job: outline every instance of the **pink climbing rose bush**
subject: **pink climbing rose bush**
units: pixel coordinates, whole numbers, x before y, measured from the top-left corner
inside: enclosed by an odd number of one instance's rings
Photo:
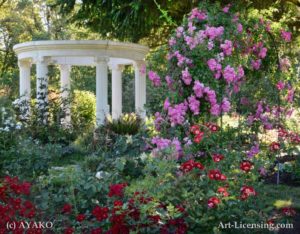
[[[203,206],[196,209],[189,207],[186,211],[199,215],[194,218],[203,216],[206,212],[213,215],[214,220],[218,220],[218,211],[228,208],[228,218],[230,211],[229,204],[242,205],[239,219],[243,220],[248,209],[260,210],[266,205],[258,198],[263,195],[258,192],[257,179],[267,173],[259,158],[264,152],[260,151],[262,146],[257,138],[257,131],[278,129],[278,118],[290,111],[295,95],[294,83],[295,75],[291,60],[285,53],[283,49],[291,43],[292,35],[286,29],[274,30],[270,22],[247,15],[234,12],[234,6],[229,4],[222,8],[217,5],[202,3],[199,8],[193,9],[182,25],[177,28],[169,40],[166,57],[167,61],[165,72],[160,74],[160,86],[166,93],[167,98],[164,102],[162,111],[155,114],[155,127],[158,132],[153,138],[151,143],[153,156],[174,159],[180,163],[179,180],[186,183],[181,186],[190,188],[193,192],[203,191],[204,195],[200,199],[199,204]],[[235,112],[241,116],[245,116],[245,121],[239,123],[238,132],[243,128],[252,134],[245,142],[236,135],[231,136],[229,141],[225,131],[231,131],[219,125],[224,115],[230,115]],[[268,155],[273,155],[281,149],[279,143],[275,142],[266,147]],[[269,219],[267,212],[256,216],[260,221]],[[176,157],[167,157],[168,149],[173,149],[172,154],[177,151]],[[197,162],[200,166],[202,170],[197,170]],[[157,86],[153,81],[153,75],[148,78]],[[231,198],[225,199],[229,193]],[[172,141],[176,138],[176,145]],[[291,138],[286,138],[289,143]],[[253,204],[253,198],[257,203]],[[201,227],[205,226],[202,222]]]

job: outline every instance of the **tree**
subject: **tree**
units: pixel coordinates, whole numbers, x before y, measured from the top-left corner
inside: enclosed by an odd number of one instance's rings
[[[165,43],[165,39],[174,28],[181,22],[183,17],[193,8],[197,6],[202,1],[196,0],[113,0],[108,1],[96,0],[83,0],[79,2],[75,0],[54,0],[53,6],[59,6],[62,14],[66,15],[73,14],[71,18],[72,22],[76,22],[78,25],[90,28],[92,31],[97,32],[105,39],[118,39],[133,42],[137,42],[143,39],[146,43],[152,47]],[[219,2],[223,5],[233,2],[235,5],[239,5],[240,9],[255,9],[264,10],[272,8],[272,13],[268,15],[271,21],[279,21],[286,19],[290,20],[290,28],[297,32],[300,27],[299,20],[299,11],[300,3],[296,0],[280,0],[276,1],[270,0],[263,1],[257,0],[239,0],[231,1],[209,0],[212,2]]]

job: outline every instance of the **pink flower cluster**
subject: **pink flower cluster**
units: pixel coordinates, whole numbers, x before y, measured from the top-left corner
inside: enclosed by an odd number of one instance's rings
[[[206,12],[202,11],[201,11],[197,8],[196,8],[192,9],[192,10],[188,19],[190,20],[188,21],[192,21],[193,19],[197,19],[201,21],[207,19],[207,15]]]
[[[244,77],[244,71],[241,65],[240,67],[239,65],[237,73],[236,71],[235,73],[235,69],[229,65],[227,65],[224,70],[223,72],[223,76],[227,83],[227,84],[234,83],[238,82],[240,79]]]
[[[157,87],[161,85],[161,80],[159,76],[156,72],[152,71],[149,71],[148,74],[150,80],[152,81],[153,85]]]
[[[188,109],[188,105],[186,101],[185,102],[178,104],[177,104],[172,107],[173,106],[168,106],[167,111],[168,109],[168,116],[170,120],[171,124],[171,126],[181,125],[183,124],[185,120],[185,116]]]
[[[192,81],[192,78],[189,72],[188,68],[184,68],[186,69],[182,71],[182,78],[183,82],[187,85],[190,85]]]
[[[199,114],[200,102],[193,94],[192,96],[188,97],[188,101],[190,110],[192,111],[194,115],[198,115]]]
[[[158,131],[162,130],[161,129],[161,124],[163,123],[164,119],[161,114],[162,113],[156,112],[154,117],[155,117],[154,121],[155,129]]]
[[[221,44],[220,47],[223,51],[224,54],[228,56],[230,56],[232,53],[233,46],[231,41],[229,40],[225,40],[224,44]]]
[[[172,54],[168,54],[167,59],[169,60],[173,58],[173,57],[177,57],[176,58],[178,62],[177,61],[177,66],[181,67],[183,64],[187,64],[188,65],[192,64],[192,60],[188,59],[188,58],[181,54],[180,53],[179,51],[176,51]]]
[[[211,40],[213,40],[223,35],[224,31],[224,27],[222,26],[218,27],[214,27],[206,26],[205,35]]]
[[[281,30],[281,36],[284,41],[289,42],[291,41],[292,37],[292,36],[291,32],[285,31],[286,30]]]
[[[195,96],[199,98],[203,98],[205,94],[205,100],[209,102],[211,106],[210,111],[211,114],[215,116],[219,116],[221,112],[227,113],[230,109],[230,105],[231,106],[229,101],[226,97],[222,99],[221,105],[217,103],[217,99],[215,91],[209,88],[210,87],[206,87],[199,81],[195,81],[193,88],[193,90],[195,94]]]
[[[215,78],[218,79],[221,77],[222,71],[222,65],[219,63],[218,63],[216,59],[209,59],[207,62],[207,64],[210,70],[214,72],[215,72],[214,75]]]
[[[172,147],[176,150],[176,152],[177,160],[182,154],[182,149],[181,142],[177,139],[179,138],[173,138],[172,140],[164,138],[158,137],[154,137],[153,139],[152,137],[151,143],[154,145],[156,145],[156,150],[155,148],[154,152],[157,151],[163,150],[167,148]]]

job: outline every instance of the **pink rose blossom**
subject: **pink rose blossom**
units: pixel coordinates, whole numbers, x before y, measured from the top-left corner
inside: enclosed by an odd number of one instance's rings
[[[186,85],[190,85],[192,81],[192,78],[188,70],[188,68],[184,68],[186,69],[182,71],[182,79]]]
[[[228,84],[234,81],[235,81],[236,77],[235,71],[234,68],[233,68],[229,65],[227,65],[224,70],[223,75],[224,79],[226,80]]]
[[[238,67],[237,78],[240,79],[243,77],[244,77],[245,73],[244,75],[244,70],[242,66],[240,66]]]
[[[188,99],[189,105],[190,110],[192,111],[194,115],[198,115],[199,113],[200,101],[198,101],[196,97],[192,95],[192,97],[191,95]]]
[[[225,40],[225,43],[220,45],[220,47],[223,51],[224,54],[228,56],[232,54],[232,42],[229,40]]]
[[[195,81],[194,85],[193,90],[196,96],[196,97],[200,98],[203,97],[204,91],[204,86],[201,82],[197,80],[198,81]]]
[[[207,62],[207,64],[209,68],[211,71],[215,71],[217,68],[218,63],[217,62],[215,59],[209,59]]]
[[[237,25],[237,29],[238,33],[242,33],[243,29],[243,27],[241,23],[238,23]]]
[[[181,26],[177,28],[176,31],[176,37],[178,38],[182,37],[184,30],[185,29]]]
[[[231,109],[231,105],[228,99],[226,97],[224,98],[223,99],[221,104],[221,108],[222,112],[226,113]]]
[[[211,106],[210,113],[215,116],[219,116],[221,111],[220,108],[219,104],[214,104],[216,105]]]
[[[224,27],[220,26],[221,27],[212,27],[206,26],[206,28],[205,32],[208,38],[212,40],[213,40],[218,37],[221,37],[219,36],[223,35],[224,31]]]
[[[283,81],[279,81],[276,85],[276,86],[279,91],[284,89],[285,87],[285,83]]]
[[[186,102],[175,105],[174,107],[170,106],[168,109],[168,116],[170,120],[171,124],[171,126],[182,125],[184,123],[185,119],[186,112],[188,107]]]
[[[176,43],[176,39],[173,37],[171,37],[168,42],[169,42],[169,46],[174,46]]]
[[[161,115],[161,113],[157,112],[156,111],[155,116],[154,122],[155,128],[157,131],[160,131],[160,127],[164,120],[164,119]]]
[[[189,21],[191,21],[191,20],[196,18],[197,19],[201,21],[206,19],[207,18],[207,14],[205,12],[201,11],[197,8],[193,8],[195,9],[192,9],[191,14],[189,18]]]
[[[267,52],[267,48],[264,47],[262,48],[261,49],[258,56],[263,59],[264,58],[266,57]]]
[[[191,35],[196,29],[196,28],[193,24],[192,22],[188,22],[188,31]]]
[[[208,50],[212,50],[214,46],[214,42],[211,40],[210,41],[209,39],[208,44],[207,46]]]
[[[295,90],[293,88],[289,88],[288,90],[287,101],[290,103],[292,103],[294,98],[294,94]]]
[[[253,60],[251,61],[251,65],[254,70],[259,70],[261,65],[261,60],[259,59],[257,60]]]
[[[231,6],[231,4],[229,4],[225,6],[222,10],[224,13],[228,13]]]
[[[163,105],[164,109],[164,110],[168,110],[169,106],[170,108],[170,103],[169,98],[166,98],[164,102],[164,107]]]
[[[173,82],[174,82],[170,76],[168,74],[165,78],[167,84],[170,90],[171,89],[173,88]]]
[[[153,85],[157,87],[161,85],[161,81],[159,76],[156,72],[152,71],[149,71],[148,74],[150,80],[152,81]]]
[[[292,36],[291,32],[285,31],[286,30],[281,30],[281,36],[284,41],[289,42],[291,41]]]

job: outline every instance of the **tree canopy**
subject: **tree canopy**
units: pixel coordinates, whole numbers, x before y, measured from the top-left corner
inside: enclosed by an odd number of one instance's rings
[[[158,45],[161,41],[166,42],[161,38],[164,38],[181,22],[183,17],[193,8],[199,4],[199,0],[114,0],[107,1],[99,0],[84,0],[80,1],[72,0],[53,0],[52,5],[60,7],[60,12],[65,15],[72,15],[70,20],[81,26],[88,27],[93,31],[99,33],[103,38],[123,40],[133,42],[137,42],[143,39],[150,47]],[[299,10],[300,2],[296,0],[276,0],[278,1],[268,0],[263,1],[257,0],[235,0],[231,1],[209,0],[212,2],[219,2],[224,5],[231,3],[240,6],[240,10],[247,9],[257,9],[268,18],[273,21],[281,22],[282,21],[289,21],[290,29],[298,34],[300,26],[299,20],[300,14]]]

